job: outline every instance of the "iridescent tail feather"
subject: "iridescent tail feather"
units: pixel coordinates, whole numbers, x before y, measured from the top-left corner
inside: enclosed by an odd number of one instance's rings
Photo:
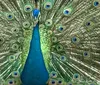
[[[90,85],[94,83],[94,85],[100,85],[96,83],[100,81],[100,0],[38,0],[37,3],[37,7],[40,11],[39,22],[39,28],[42,53],[46,68],[48,71],[49,75],[49,79],[48,83],[51,85],[63,85],[67,83],[69,85],[73,84],[78,85],[83,84]],[[7,84],[10,81],[14,82],[15,79],[17,83],[17,85],[19,85],[21,72],[22,72],[28,55],[30,46],[30,42],[32,38],[32,29],[35,25],[34,20],[35,21],[32,15],[33,10],[34,10],[36,5],[35,0],[4,0],[0,1],[0,54],[0,80],[5,83],[8,85],[12,85],[11,84]]]

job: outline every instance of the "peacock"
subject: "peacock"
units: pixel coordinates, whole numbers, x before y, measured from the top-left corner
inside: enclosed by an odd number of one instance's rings
[[[100,85],[100,0],[0,0],[0,85]]]

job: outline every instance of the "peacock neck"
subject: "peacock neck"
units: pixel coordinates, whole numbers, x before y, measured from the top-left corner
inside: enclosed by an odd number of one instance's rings
[[[38,24],[34,27],[32,37],[32,39],[30,44],[30,48],[29,52],[25,65],[22,73],[21,78],[23,85],[46,85],[46,83],[48,79],[48,73],[45,66],[42,53],[41,50],[40,39],[39,28],[39,24]]]

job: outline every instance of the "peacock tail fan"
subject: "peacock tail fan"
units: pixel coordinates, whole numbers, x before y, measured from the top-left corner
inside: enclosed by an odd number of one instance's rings
[[[40,43],[43,56],[43,60],[45,64],[46,70],[48,71],[49,75],[48,82],[47,80],[48,85],[100,85],[100,0],[0,0],[0,85],[21,85],[21,83],[23,83],[20,78],[22,72],[26,63],[31,46],[30,43],[32,39],[32,34],[34,29],[33,27],[39,22]],[[40,11],[39,16],[36,16],[39,14],[34,15],[34,9],[39,9]],[[34,68],[34,63],[33,66]],[[42,66],[41,64],[40,67]]]

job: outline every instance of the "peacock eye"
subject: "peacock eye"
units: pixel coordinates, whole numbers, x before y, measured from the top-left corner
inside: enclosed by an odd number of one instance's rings
[[[11,51],[17,51],[19,47],[18,44],[15,43],[10,45],[12,46],[10,47]]]
[[[52,84],[55,84],[55,81],[52,81]]]
[[[19,37],[17,41],[20,43],[23,43],[24,42],[24,38],[23,37]]]
[[[66,17],[67,16],[71,14],[71,9],[69,7],[68,9],[64,9],[63,13]]]
[[[77,42],[77,37],[73,37],[72,40],[73,43]]]
[[[13,84],[13,82],[11,81],[9,81],[9,84]]]
[[[46,20],[45,25],[47,26],[51,26],[52,25],[52,21],[53,20],[50,19]]]
[[[94,1],[94,3],[93,3],[96,8],[99,4],[99,2],[98,1]]]
[[[73,42],[71,43],[77,44],[81,41],[80,40],[78,37],[74,36],[75,37],[72,37],[71,41]]]
[[[60,59],[62,61],[66,61],[66,57],[65,56],[61,56]]]
[[[60,77],[58,80],[58,85],[63,85],[63,81]]]
[[[56,43],[58,39],[56,38],[58,37],[52,37],[52,42],[55,43]]]
[[[46,5],[46,8],[50,8],[50,5]]]
[[[49,85],[56,85],[57,83],[58,82],[54,79],[50,79]]]
[[[24,11],[28,13],[30,13],[32,10],[33,9],[31,5],[25,5],[24,7]]]
[[[86,25],[89,26],[92,24],[89,22],[87,22]]]
[[[12,13],[8,13],[7,12],[6,17],[8,20],[13,20],[14,18],[14,14]]]
[[[92,20],[87,20],[85,23],[86,30],[89,31],[90,31],[94,28],[95,24]]]
[[[15,71],[14,75],[18,75]]]
[[[60,27],[60,31],[64,30],[63,29],[63,27]]]
[[[17,28],[12,28],[11,30],[13,34],[14,32],[14,34],[19,32],[19,29]]]
[[[60,25],[62,24],[57,24],[56,27],[57,31],[62,32],[64,31],[65,27],[65,26]]]
[[[84,52],[84,56],[88,56],[88,53],[86,52]]]
[[[53,9],[52,8],[52,3],[50,2],[46,2],[44,5],[44,9],[47,10]]]
[[[89,58],[90,57],[90,53],[88,51],[84,51],[83,54],[84,58]]]
[[[64,29],[64,27],[63,26],[59,26],[58,31],[62,32]]]
[[[30,22],[26,21],[27,22],[23,22],[23,26],[25,29],[30,27]]]
[[[12,18],[12,15],[8,15],[8,18]]]
[[[50,73],[50,77],[53,78],[57,78],[57,72],[53,71]]]
[[[73,75],[73,79],[79,79],[80,77],[81,76],[77,73]]]
[[[14,80],[13,79],[9,79],[8,82],[8,84],[6,85],[14,85]]]
[[[14,55],[10,55],[12,56],[9,56],[9,61],[12,62],[15,60],[15,56]]]
[[[64,13],[65,14],[69,14],[69,10],[65,10]]]
[[[57,51],[63,51],[63,46],[61,45],[57,45],[56,47]]]
[[[58,83],[62,83],[62,81],[58,81]]]
[[[13,77],[19,77],[19,72],[17,71],[13,71],[12,74]]]
[[[29,11],[30,9],[30,7],[27,7],[26,10]]]

